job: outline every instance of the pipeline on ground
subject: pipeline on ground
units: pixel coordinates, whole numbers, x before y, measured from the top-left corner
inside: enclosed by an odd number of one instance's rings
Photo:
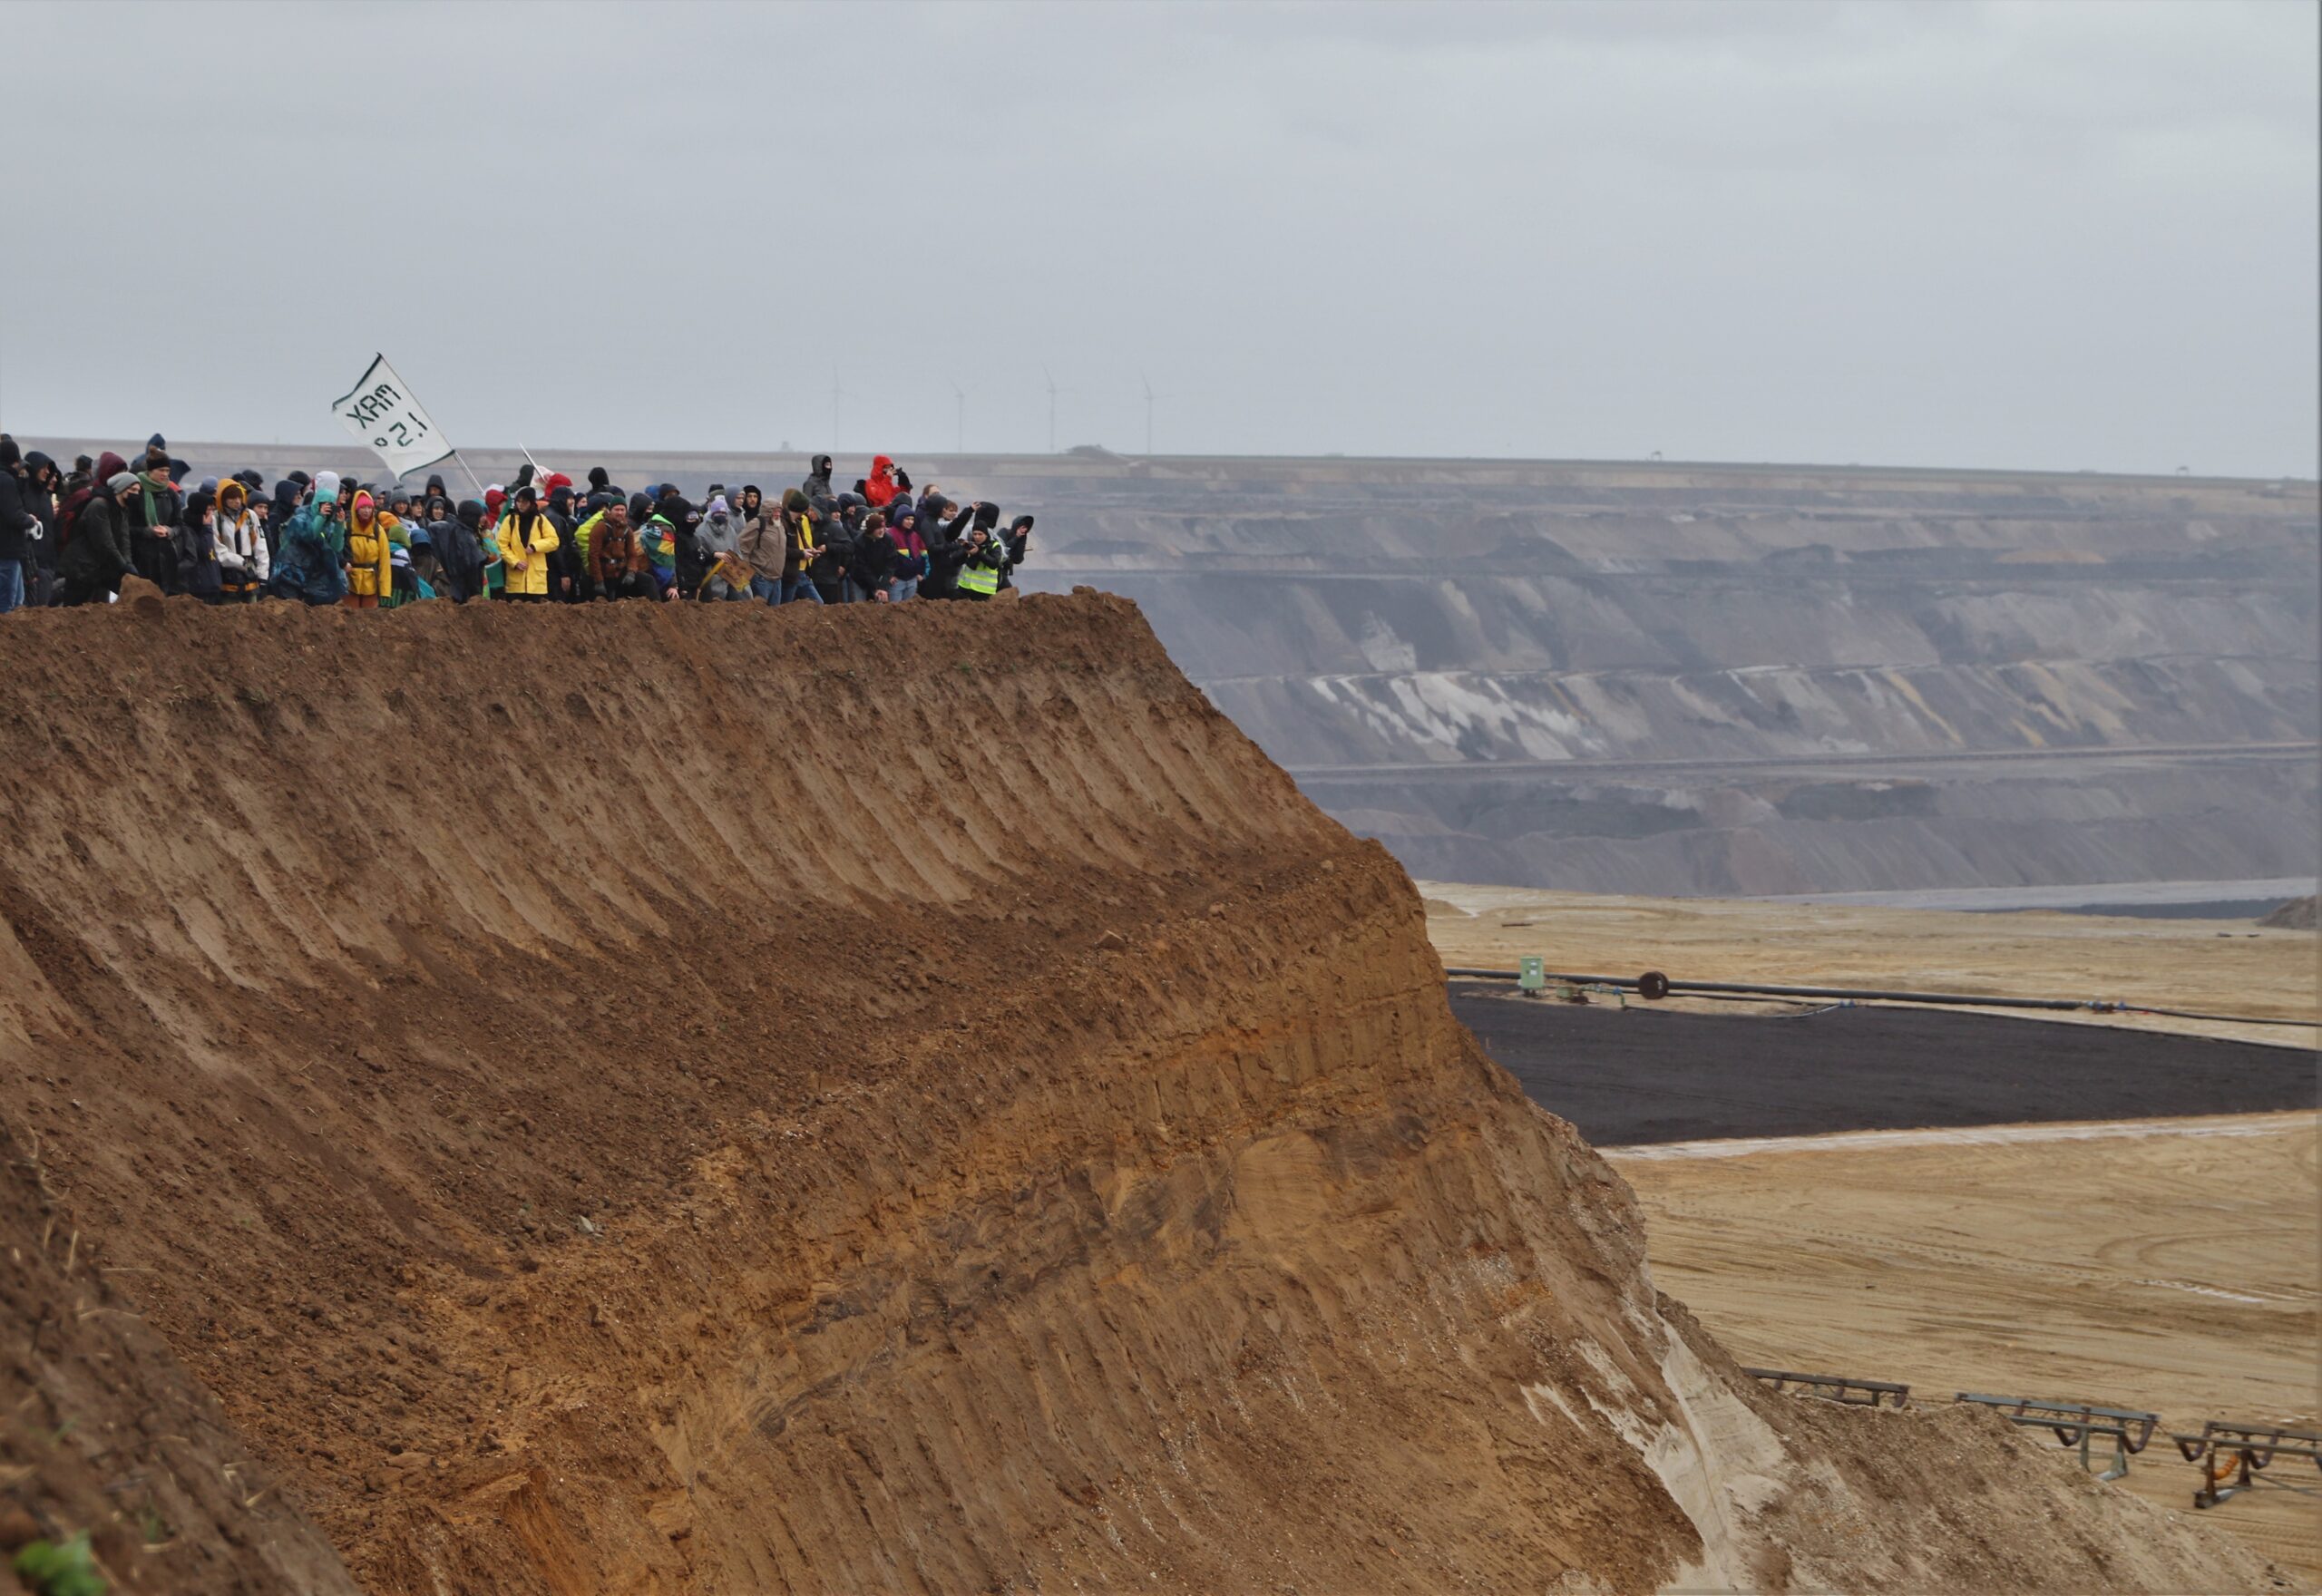
[[[1636,992],[1649,1000],[1669,995],[1805,998],[1859,1002],[1883,1002],[1991,1009],[2044,1010],[2158,1016],[2212,1022],[2313,1028],[2322,1022],[2138,1005],[2118,1000],[2014,997],[1888,989],[1682,980],[1652,970],[1636,977],[1543,971],[1539,978],[1547,983],[1576,987],[1599,986]],[[1464,979],[1518,980],[1520,970],[1448,966],[1447,977]]]

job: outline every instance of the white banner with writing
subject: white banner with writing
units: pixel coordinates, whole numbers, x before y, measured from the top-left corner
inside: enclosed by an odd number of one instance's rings
[[[334,402],[334,411],[356,440],[372,449],[398,477],[449,457],[454,452],[382,355],[376,356],[353,391]]]

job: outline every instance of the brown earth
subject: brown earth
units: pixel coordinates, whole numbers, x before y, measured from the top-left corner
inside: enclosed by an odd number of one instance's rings
[[[290,1590],[327,1596],[356,1590],[336,1553],[306,1516],[284,1502],[278,1475],[253,1462],[212,1400],[137,1312],[125,1306],[111,1282],[132,1279],[137,1266],[113,1265],[109,1250],[70,1222],[49,1191],[40,1144],[15,1141],[0,1124],[0,1244],[9,1266],[0,1273],[0,1567],[34,1540],[59,1545],[86,1532],[95,1568],[119,1591],[224,1596],[228,1592]]]
[[[2253,1590],[2276,1577],[2238,1544],[2093,1484],[1984,1414],[1865,1415],[1764,1394],[1650,1280],[1630,1190],[1561,1122],[1532,1107],[1451,1019],[1417,893],[1387,855],[1328,822],[1179,676],[1127,603],[1080,596],[889,612],[428,606],[390,614],[160,603],[19,617],[0,628],[0,792],[17,846],[0,860],[0,1114],[54,1193],[8,1188],[18,1234],[44,1203],[103,1253],[113,1289],[216,1396],[235,1435],[374,1592],[751,1592],[772,1590],[1965,1589]],[[43,1260],[0,1326],[47,1389],[60,1352],[35,1332],[76,1288]],[[322,1577],[230,1533],[221,1511],[214,1544],[245,1590],[314,1589]],[[6,1492],[95,1516],[63,1461],[35,1462]],[[123,1343],[145,1382],[173,1379],[161,1349]]]

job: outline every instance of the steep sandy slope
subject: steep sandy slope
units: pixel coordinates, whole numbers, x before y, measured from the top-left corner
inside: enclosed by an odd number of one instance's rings
[[[112,1286],[132,1270],[72,1221],[48,1188],[40,1143],[16,1141],[0,1125],[0,1571],[36,1542],[61,1550],[85,1534],[90,1567],[117,1591],[212,1596],[248,1591],[296,1591],[310,1596],[352,1596],[355,1588],[327,1541],[280,1493],[278,1475],[253,1463],[210,1398]],[[0,1572],[0,1591],[17,1588]]]
[[[1566,1125],[1528,1106],[1450,1018],[1416,893],[1386,854],[1327,822],[1176,671],[1130,606],[1090,596],[885,612],[452,609],[366,615],[135,603],[0,627],[0,792],[16,846],[0,861],[0,1100],[82,1225],[234,1425],[375,1591],[750,1592],[772,1590],[1647,1590],[1661,1586],[2236,1589],[2267,1579],[2245,1555],[2089,1482],[1981,1417],[1850,1414],[1761,1395],[1649,1280],[1629,1192]]]

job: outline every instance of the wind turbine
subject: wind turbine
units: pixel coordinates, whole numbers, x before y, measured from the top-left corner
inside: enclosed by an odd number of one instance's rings
[[[1049,403],[1049,451],[1051,454],[1057,453],[1057,401],[1059,394],[1072,394],[1074,390],[1059,388],[1054,383],[1052,372],[1044,366],[1043,371],[1047,380],[1047,388]]]
[[[833,435],[832,451],[834,455],[840,452],[841,410],[843,398],[850,396],[843,388],[838,371],[834,367],[833,376],[832,398],[833,409]]]
[[[964,453],[964,403],[967,391],[953,380],[949,383],[954,388],[956,404],[955,414],[955,453]]]
[[[1154,454],[1154,421],[1156,402],[1162,398],[1180,398],[1184,395],[1156,394],[1146,375],[1140,372],[1140,382],[1143,389],[1146,409],[1146,453],[1148,458]]]

